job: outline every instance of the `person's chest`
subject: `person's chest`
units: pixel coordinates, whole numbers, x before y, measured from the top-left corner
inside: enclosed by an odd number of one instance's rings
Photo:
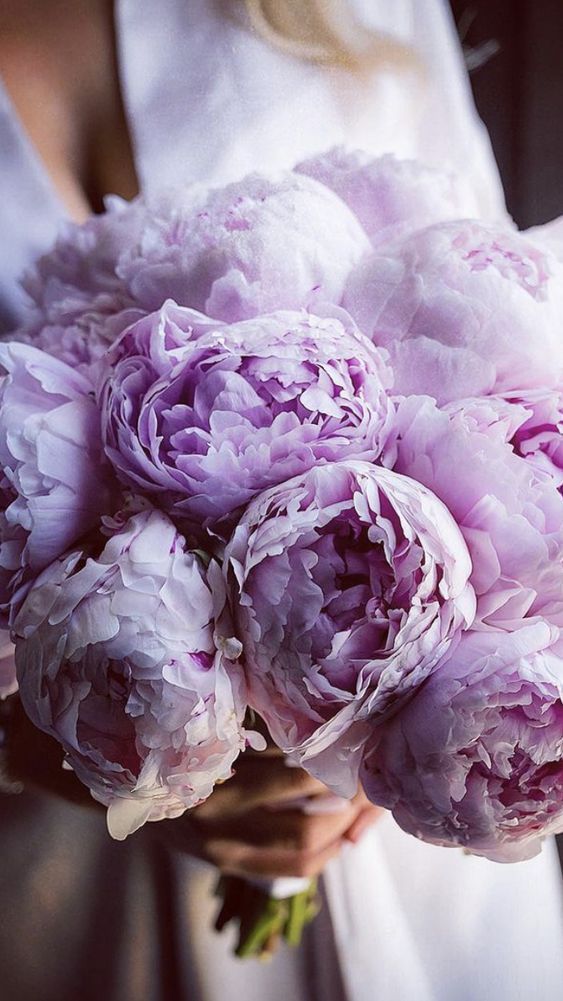
[[[370,84],[290,56],[251,31],[240,0],[107,0],[15,0],[0,0],[0,165],[3,197],[0,201],[0,332],[15,327],[26,305],[18,280],[32,262],[49,248],[66,219],[82,219],[93,209],[100,211],[105,193],[131,197],[139,189],[148,197],[159,190],[196,182],[211,186],[225,184],[253,171],[276,172],[335,144],[363,147],[376,154],[390,151],[407,156],[416,151],[416,132],[411,119],[418,114],[407,79],[392,73],[376,74]],[[376,0],[384,28],[386,18],[395,25],[397,16]]]
[[[109,190],[131,198],[139,190],[122,99],[117,59],[112,0],[74,0],[73,4],[59,0],[2,0],[0,7],[0,73],[16,114],[36,154],[68,214],[75,219],[81,219],[101,208],[103,195]]]
[[[332,73],[285,54],[249,31],[242,2],[229,0],[77,0],[0,0],[0,74],[18,127],[24,131],[28,149],[68,215],[78,219],[100,209],[107,192],[130,198],[141,188],[173,185],[190,180],[221,184],[258,166],[274,170],[333,142],[375,135],[382,149],[395,147],[412,133],[404,98],[410,96],[400,82],[383,74],[376,94],[341,71]]]

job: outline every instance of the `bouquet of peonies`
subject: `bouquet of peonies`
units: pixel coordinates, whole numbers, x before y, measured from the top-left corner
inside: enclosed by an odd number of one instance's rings
[[[332,150],[274,179],[255,175],[210,192],[196,186],[127,203],[111,198],[105,214],[68,229],[24,281],[32,303],[26,324],[0,348],[0,454],[3,500],[0,518],[0,611],[15,644],[19,693],[31,721],[62,743],[68,764],[106,808],[110,834],[122,839],[148,821],[173,818],[207,798],[249,744],[258,750],[265,743],[250,722],[255,712],[281,750],[340,796],[352,797],[361,784],[372,801],[390,809],[403,829],[433,844],[457,846],[502,862],[527,858],[539,851],[542,836],[563,829],[563,270],[552,226],[521,235],[511,227],[464,220],[461,181],[414,163]],[[295,910],[278,901],[240,948],[260,951],[275,931],[296,938]],[[3,654],[0,679],[4,693],[16,688],[10,658]],[[299,892],[301,924],[311,912],[310,893]]]

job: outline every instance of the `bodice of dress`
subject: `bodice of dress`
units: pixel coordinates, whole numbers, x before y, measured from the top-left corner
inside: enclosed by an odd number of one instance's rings
[[[475,113],[449,12],[442,0],[352,0],[357,12],[369,27],[400,37],[419,55],[424,69],[422,77],[416,71],[382,68],[367,76],[310,64],[273,47],[251,31],[239,0],[118,0],[115,9],[119,72],[137,172],[143,191],[195,181],[216,185],[226,183],[254,170],[274,172],[337,143],[368,150],[376,155],[389,152],[462,171],[469,180],[467,214],[502,215],[502,192],[486,134]],[[14,110],[7,93],[0,85],[0,159],[2,166],[3,197],[0,201],[0,332],[7,332],[17,323],[25,302],[17,280],[32,260],[49,247],[65,217],[64,208]]]

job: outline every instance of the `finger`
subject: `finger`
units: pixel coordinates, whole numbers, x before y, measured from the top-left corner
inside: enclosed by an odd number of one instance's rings
[[[321,851],[348,831],[357,816],[358,809],[350,802],[346,809],[334,814],[307,815],[299,810],[273,812],[263,809],[256,810],[236,818],[221,820],[198,821],[198,829],[202,840],[235,840],[255,846],[285,851],[302,851],[308,853]]]
[[[214,924],[215,929],[219,931],[234,918],[241,918],[247,910],[250,903],[249,899],[253,894],[253,887],[244,879],[233,876],[221,878],[222,890],[222,902]]]
[[[269,756],[265,753],[264,757],[256,756],[247,758],[243,756],[236,761],[235,776],[240,785],[249,786],[252,794],[261,801],[264,794],[269,802],[278,799],[284,801],[311,795],[325,795],[327,791],[325,784],[301,768],[288,763],[285,757],[278,754]]]
[[[261,733],[267,740],[267,746],[262,750],[255,750],[253,747],[249,746],[244,750],[238,760],[240,761],[252,758],[269,758],[273,757],[278,758],[285,758],[285,753],[282,749],[272,742],[267,734]]]
[[[196,815],[205,818],[223,817],[246,813],[259,806],[267,804],[271,807],[276,807],[303,797],[326,795],[326,786],[300,769],[286,767],[283,758],[269,757],[263,760],[258,756],[244,760],[237,762],[234,776],[222,785],[216,787],[212,796],[193,811]]]
[[[347,830],[343,833],[343,837],[348,841],[353,843],[357,843],[366,831],[369,828],[380,818],[383,813],[383,809],[370,804],[361,808],[357,815]]]
[[[235,840],[227,841],[221,839],[216,842],[211,841],[206,844],[206,857],[224,873],[231,875],[270,878],[289,876],[307,878],[313,878],[323,870],[328,862],[339,854],[343,843],[340,839],[328,846],[323,851],[314,853],[292,852],[252,846]]]

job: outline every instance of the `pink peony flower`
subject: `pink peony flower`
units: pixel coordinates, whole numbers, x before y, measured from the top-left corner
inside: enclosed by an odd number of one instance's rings
[[[530,463],[537,477],[551,483],[561,491],[563,487],[563,389],[514,391],[500,396],[470,399],[450,404],[444,408],[450,415],[460,411],[481,430],[489,433],[496,429],[504,441],[510,444],[514,452]]]
[[[472,561],[471,582],[478,597],[476,622],[483,628],[515,630],[528,620],[539,616],[558,626],[563,626],[563,498],[552,479],[537,475],[535,464],[514,453],[510,441],[518,435],[518,422],[525,420],[526,410],[498,400],[471,401],[450,406],[449,412],[440,411],[431,398],[411,397],[400,402],[383,461],[389,467],[423,484],[444,503],[463,533]]]
[[[389,350],[397,392],[406,395],[424,393],[434,397],[441,404],[467,397],[507,391],[551,387],[560,383],[563,370],[563,340],[560,329],[563,306],[563,266],[548,251],[544,251],[518,233],[498,230],[476,221],[440,223],[414,234],[396,244],[376,250],[357,267],[350,278],[343,302],[366,335]]]
[[[135,302],[148,312],[158,309],[167,297],[218,319],[233,322],[278,309],[314,308],[315,302],[339,302],[350,271],[370,246],[365,233],[348,207],[327,188],[308,178],[288,172],[274,180],[255,174],[218,189],[213,189],[193,211],[148,216],[141,239],[124,249],[117,271]]]
[[[108,538],[95,559],[76,549],[45,570],[31,590],[15,624],[18,679],[24,708],[35,725],[60,740],[70,765],[98,801],[108,806],[107,825],[112,836],[121,839],[148,821],[177,816],[209,796],[216,782],[230,777],[232,763],[246,742],[242,723],[246,706],[241,669],[226,657],[239,655],[240,645],[226,638],[219,653],[214,639],[215,605],[222,605],[214,586],[221,585],[221,573],[213,562],[207,571],[197,553],[186,551],[185,542],[165,515],[153,510],[143,510],[126,520],[124,516],[107,523]]]
[[[362,337],[343,311],[337,311],[340,318],[282,311],[226,326],[169,303],[161,311],[132,326],[109,356],[100,394],[106,452],[122,482],[152,496],[172,517],[227,531],[240,509],[262,490],[322,463],[344,457],[374,458],[381,452],[392,409],[386,390],[390,374],[378,350]]]
[[[349,207],[359,220],[374,246],[438,222],[467,216],[472,195],[461,178],[450,173],[426,166],[414,160],[401,160],[392,155],[377,157],[362,151],[351,151],[336,146],[297,165],[296,172],[310,176],[335,192]]]
[[[511,439],[511,443],[516,453],[524,458],[533,465],[538,475],[552,481],[563,492],[563,389],[557,389],[552,391],[544,390],[511,393],[506,395],[506,400],[513,405],[522,407],[526,415]]]
[[[107,199],[105,214],[93,215],[83,224],[67,223],[60,233],[53,249],[39,259],[24,277],[23,285],[30,298],[30,309],[23,325],[14,336],[36,346],[71,365],[85,371],[106,352],[109,345],[133,319],[142,315],[117,272],[119,257],[125,248],[140,238],[148,210],[143,198],[128,203],[117,197]]]
[[[3,469],[0,484],[0,625],[7,626],[12,620],[18,606],[35,576],[83,535],[98,524],[101,514],[109,509],[112,481],[101,447],[99,414],[89,382],[72,368],[31,346],[12,342],[0,344],[0,361],[7,373],[0,385],[0,463]]]
[[[365,462],[340,462],[318,468],[260,495],[247,509],[227,547],[225,555],[238,636],[243,645],[250,704],[264,718],[276,742],[337,793],[346,796],[354,795],[363,746],[376,721],[394,708],[427,677],[437,662],[473,621],[475,596],[468,582],[471,566],[465,541],[448,511],[430,492],[406,477]]]
[[[434,844],[464,847],[474,853],[504,862],[525,859],[539,853],[542,836],[563,831],[563,651],[552,645],[560,633],[539,620],[512,633],[470,631],[450,650],[410,701],[375,731],[361,768],[362,783],[371,800],[391,810],[398,823],[406,831]]]
[[[219,189],[207,191],[198,184],[126,202],[116,198],[108,199],[107,211],[81,225],[69,225],[63,230],[53,250],[30,271],[24,284],[33,304],[24,326],[14,335],[41,348],[73,365],[88,371],[130,323],[161,307],[167,298],[230,322],[274,309],[308,307],[319,301],[340,301],[349,272],[369,247],[366,235],[351,211],[330,190],[308,178],[287,172],[274,181],[256,174]]]

